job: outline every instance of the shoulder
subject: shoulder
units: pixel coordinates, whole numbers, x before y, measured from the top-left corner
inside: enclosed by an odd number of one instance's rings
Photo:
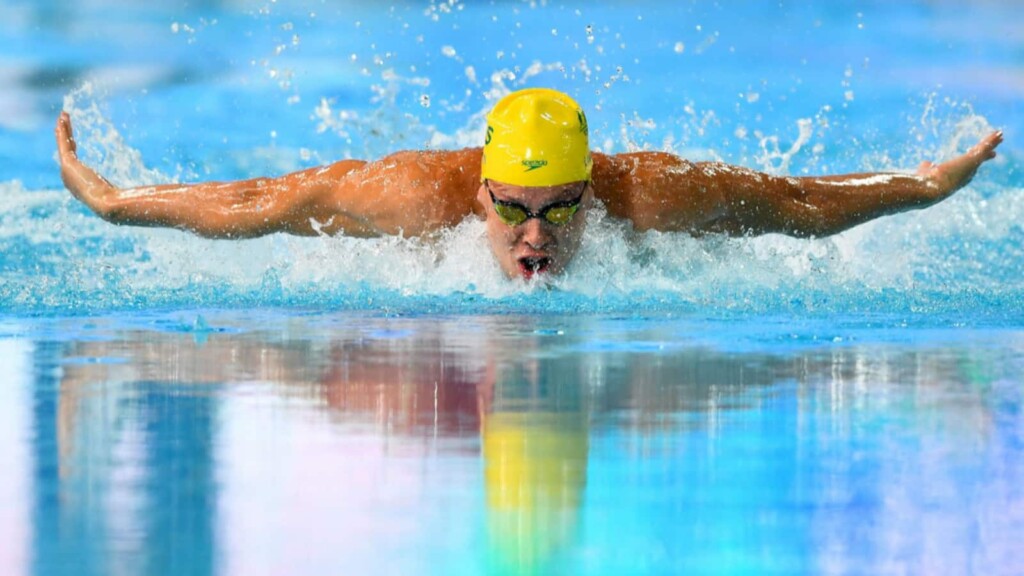
[[[679,188],[679,180],[694,166],[688,161],[670,153],[642,151],[610,155],[593,152],[593,181],[595,196],[603,202],[611,215],[631,220],[640,225],[647,213],[652,211],[655,206],[663,202],[666,190]]]
[[[403,187],[405,192],[436,201],[438,199],[449,200],[461,206],[464,200],[474,198],[480,179],[482,151],[479,147],[459,150],[425,150],[396,152],[379,160],[380,169],[378,174],[383,174],[388,179],[387,183]]]
[[[601,153],[593,153],[593,162],[594,180],[598,179],[623,183],[640,180],[670,172],[684,171],[692,167],[692,163],[671,153],[651,151],[641,151],[608,155]]]
[[[429,225],[437,224],[447,226],[456,224],[474,211],[476,194],[480,178],[481,148],[470,148],[459,150],[421,150],[396,152],[368,165],[362,179],[380,189],[389,200],[401,202],[409,211],[420,215],[420,220]]]
[[[479,179],[481,158],[482,152],[480,148],[468,148],[460,150],[410,150],[395,152],[384,157],[374,163],[385,169],[404,171],[411,177],[439,179],[464,178],[475,180]]]
[[[709,225],[722,219],[727,213],[729,204],[726,197],[730,189],[749,179],[724,165],[692,162],[669,153],[661,152],[636,152],[594,158],[594,195],[604,202],[610,215],[631,221],[637,230],[649,230],[698,232],[708,230]]]

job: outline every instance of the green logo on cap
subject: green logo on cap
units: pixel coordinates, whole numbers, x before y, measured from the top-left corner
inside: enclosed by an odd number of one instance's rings
[[[523,172],[529,172],[543,167],[548,164],[547,160],[523,160],[521,164],[528,168]]]

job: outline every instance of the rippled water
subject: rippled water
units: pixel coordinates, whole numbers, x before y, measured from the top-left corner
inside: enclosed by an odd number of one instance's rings
[[[1024,573],[1024,423],[1022,419],[1024,229],[1020,151],[1023,37],[1014,3],[909,2],[885,5],[729,3],[407,2],[388,7],[344,2],[153,2],[17,0],[0,9],[0,348],[0,571],[6,574],[215,573],[525,574],[806,573]],[[52,123],[61,107],[72,112],[83,156],[119,185],[271,175],[347,157],[374,158],[402,148],[477,146],[483,112],[509,89],[539,84],[567,90],[587,108],[595,147],[607,152],[652,148],[792,175],[914,168],[920,160],[948,158],[994,127],[1005,129],[1007,140],[970,186],[934,208],[877,220],[830,239],[729,238],[634,232],[594,211],[580,257],[566,275],[546,287],[507,282],[494,265],[479,222],[469,220],[434,240],[271,237],[244,241],[206,241],[177,231],[113,227],[90,214],[62,190],[53,157]]]
[[[198,316],[180,313],[4,324],[5,364],[0,442],[5,455],[5,568],[43,573],[395,573],[880,573],[1016,573],[1024,564],[1018,540],[1024,529],[1023,337],[1020,331],[888,326],[865,328],[861,321],[769,322],[501,316],[394,319],[338,314],[233,313]]]

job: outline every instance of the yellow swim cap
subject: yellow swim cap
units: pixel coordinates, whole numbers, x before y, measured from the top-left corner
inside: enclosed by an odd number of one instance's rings
[[[579,105],[566,94],[550,89],[536,88],[518,91],[510,94],[498,102],[487,117],[487,129],[483,153],[481,178],[521,186],[551,186],[590,180],[592,163],[588,142],[588,127],[585,115]]]

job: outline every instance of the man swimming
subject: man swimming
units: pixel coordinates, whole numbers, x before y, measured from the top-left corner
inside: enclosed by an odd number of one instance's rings
[[[273,178],[118,189],[78,159],[68,113],[60,115],[55,129],[63,182],[70,192],[103,219],[117,224],[174,227],[212,238],[246,238],[281,232],[299,235],[341,234],[363,237],[386,235],[420,236],[455,225],[472,213],[484,219],[492,253],[509,278],[561,273],[580,246],[588,209],[599,199],[610,216],[631,222],[634,229],[739,235],[779,233],[803,237],[829,236],[872,219],[938,203],[967,184],[982,163],[995,157],[995,149],[1002,141],[1002,131],[991,132],[963,155],[940,164],[923,162],[915,174],[854,174],[818,177],[779,177],[721,163],[691,162],[664,152],[639,152],[608,155],[590,152],[586,115],[570,96],[550,89],[526,89],[510,94],[498,102],[488,116],[484,147],[452,151],[400,151],[373,162],[346,160]]]

